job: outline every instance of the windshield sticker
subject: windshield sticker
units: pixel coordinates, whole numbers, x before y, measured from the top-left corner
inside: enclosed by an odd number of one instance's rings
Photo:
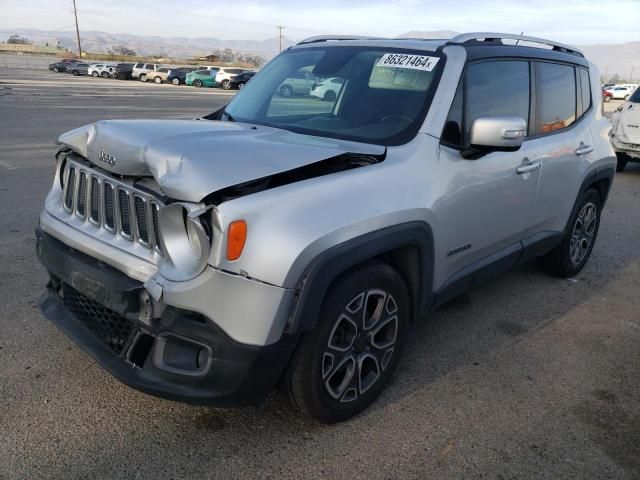
[[[432,71],[439,60],[439,57],[434,57],[419,55],[397,54],[388,53],[383,55],[376,65],[376,66],[380,67],[401,68],[428,71]]]

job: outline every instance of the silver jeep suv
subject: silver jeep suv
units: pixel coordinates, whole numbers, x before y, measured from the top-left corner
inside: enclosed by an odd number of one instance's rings
[[[118,379],[146,393],[181,401],[219,406],[256,404],[279,383],[299,410],[323,422],[346,420],[372,404],[389,380],[411,335],[411,322],[475,285],[535,257],[546,271],[564,277],[578,274],[591,254],[617,162],[608,140],[610,125],[601,115],[599,72],[576,48],[541,39],[502,34],[472,33],[441,41],[352,37],[314,37],[301,42],[276,57],[222,109],[198,120],[106,120],[62,134],[55,181],[46,201],[37,232],[37,252],[51,279],[39,304],[44,314]],[[279,85],[298,71],[342,81],[332,101],[280,95]]]

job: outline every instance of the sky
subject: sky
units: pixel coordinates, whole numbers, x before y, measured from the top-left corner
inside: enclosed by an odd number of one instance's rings
[[[324,0],[311,2],[287,0],[246,0],[221,2],[213,0],[77,0],[80,30],[168,37],[214,37],[223,39],[260,40],[277,36],[276,26],[284,25],[284,35],[293,40],[320,34],[359,34],[392,37],[410,31],[452,30],[457,32],[474,31],[522,32],[563,42],[582,45],[616,43],[640,40],[640,0],[355,0]],[[74,27],[72,0],[0,0],[0,38],[29,29],[72,31]]]

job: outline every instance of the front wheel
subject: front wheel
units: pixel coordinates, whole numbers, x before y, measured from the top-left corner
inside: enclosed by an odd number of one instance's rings
[[[99,75],[97,71],[93,71],[95,72],[92,72],[92,76],[94,77],[98,77]]]
[[[293,93],[292,87],[288,85],[282,85],[279,90],[280,95],[283,97],[291,97]]]
[[[77,70],[73,70],[72,73],[73,76],[79,76],[79,71]]]
[[[232,89],[231,88],[231,86],[230,81],[225,79],[221,83],[221,87],[226,90]]]
[[[244,83],[239,83],[237,87],[238,89],[239,90],[243,88],[244,87]]]
[[[406,338],[410,315],[409,297],[402,277],[389,265],[380,262],[376,262],[350,271],[333,283],[326,295],[314,330],[302,336],[283,379],[285,388],[294,406],[307,415],[325,423],[333,423],[346,420],[363,411],[377,398],[391,377],[398,363]]]
[[[580,196],[573,213],[564,236],[560,244],[541,258],[542,269],[553,275],[565,278],[573,276],[580,272],[588,260],[593,249],[599,228],[602,202],[599,193],[594,189],[589,189]]]
[[[203,86],[203,82],[201,80],[197,79],[193,81],[193,86],[199,88]]]
[[[102,72],[101,75],[102,78],[109,78],[110,74],[107,72]]]
[[[147,80],[147,76],[146,74],[142,74],[139,76],[139,80],[142,82],[146,82]]]
[[[172,84],[176,86],[180,85],[180,80],[178,78],[174,78],[173,80],[172,78]]]
[[[628,94],[624,96],[624,100],[627,101],[628,101],[628,100],[630,96]]]
[[[154,81],[157,84],[161,84],[162,82],[162,78],[160,77],[156,77],[155,76]]]

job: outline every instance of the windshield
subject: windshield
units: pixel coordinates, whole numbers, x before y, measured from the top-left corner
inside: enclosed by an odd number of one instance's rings
[[[223,117],[235,121],[265,125],[311,135],[351,140],[382,145],[397,145],[405,143],[415,136],[426,114],[444,62],[437,53],[378,47],[342,47],[295,49],[282,53],[260,71],[252,82],[247,83],[225,109]]]

